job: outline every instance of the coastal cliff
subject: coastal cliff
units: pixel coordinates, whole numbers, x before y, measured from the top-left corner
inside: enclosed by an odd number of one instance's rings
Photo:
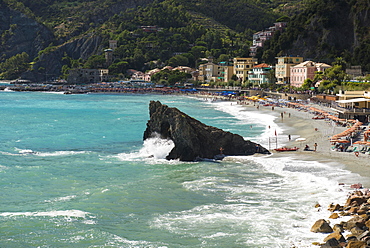
[[[147,127],[144,133],[144,140],[153,136],[156,132],[163,138],[170,139],[174,142],[175,146],[166,158],[170,160],[173,159],[178,159],[182,161],[194,161],[198,159],[213,159],[221,153],[225,156],[252,155],[256,153],[267,154],[271,153],[267,149],[253,142],[244,140],[242,136],[221,130],[215,127],[206,125],[182,112],[175,108],[171,108],[162,104],[158,101],[151,101],[149,107],[150,119],[147,123]]]
[[[1,59],[8,58],[20,53],[25,52],[32,58],[36,57],[39,51],[44,49],[53,41],[54,37],[53,33],[45,25],[41,24],[34,19],[17,10],[10,8],[6,5],[0,2],[0,52],[2,55]]]

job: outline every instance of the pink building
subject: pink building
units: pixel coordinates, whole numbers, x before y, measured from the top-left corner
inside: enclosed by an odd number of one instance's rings
[[[306,61],[290,68],[290,82],[291,86],[297,87],[301,87],[306,79],[310,79],[313,80],[315,75],[316,70],[317,71],[325,71],[326,69],[331,67],[331,66],[324,63],[316,63],[312,61]]]

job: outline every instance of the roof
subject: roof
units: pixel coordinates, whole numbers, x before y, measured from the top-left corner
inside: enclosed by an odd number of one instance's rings
[[[269,67],[267,68],[271,67],[269,65],[265,63],[260,63],[262,64],[255,65],[254,68],[266,68]]]
[[[332,67],[332,66],[325,63],[316,63],[316,67],[328,67],[328,68]]]
[[[366,98],[353,98],[355,99],[343,100],[339,100],[335,102],[342,103],[348,103],[361,102],[370,101],[370,99]]]
[[[313,67],[315,66],[315,62],[311,61],[305,61],[301,63],[294,66],[292,67]]]

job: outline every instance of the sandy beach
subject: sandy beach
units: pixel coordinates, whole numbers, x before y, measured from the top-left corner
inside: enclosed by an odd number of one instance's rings
[[[361,183],[366,188],[370,188],[370,155],[361,153],[357,156],[352,152],[339,152],[331,149],[332,145],[329,140],[334,134],[338,134],[348,128],[334,125],[329,121],[322,119],[312,119],[315,115],[309,112],[287,107],[277,107],[267,106],[249,101],[243,104],[247,111],[255,111],[266,114],[276,116],[275,122],[280,126],[284,126],[284,133],[278,134],[279,140],[286,139],[284,146],[289,147],[299,147],[299,151],[285,152],[277,152],[274,150],[275,146],[267,147],[272,153],[272,157],[280,157],[288,155],[296,158],[300,160],[315,161],[329,164],[333,166],[348,170],[361,176],[363,180],[361,182],[345,181],[339,183],[350,184]],[[306,144],[313,150],[315,142],[317,144],[316,151],[303,151]],[[212,99],[218,99],[218,96],[214,96],[198,95],[198,97]],[[310,106],[327,111],[325,107],[310,103]],[[295,140],[298,138],[304,138],[306,141],[299,142]],[[289,135],[292,137],[289,142]]]
[[[343,152],[333,151],[329,139],[333,134],[339,133],[345,130],[345,127],[332,126],[331,122],[319,119],[319,121],[311,118],[315,116],[311,113],[291,108],[274,107],[273,111],[271,106],[265,106],[259,105],[259,109],[251,103],[244,106],[249,111],[257,111],[276,116],[276,124],[286,126],[286,130],[281,134],[277,134],[280,136],[286,137],[286,147],[293,147],[295,146],[300,148],[298,151],[288,152],[275,152],[272,146],[271,151],[274,157],[285,156],[289,153],[289,157],[295,157],[301,160],[313,160],[325,163],[351,171],[358,174],[363,178],[363,182],[354,182],[348,181],[340,182],[347,184],[362,183],[364,187],[370,187],[370,155],[360,153],[357,158],[353,152]],[[317,151],[304,151],[303,149],[306,144],[313,150],[315,142],[317,145]],[[298,137],[307,139],[301,142],[295,141]],[[291,135],[291,140],[290,142],[287,135]],[[320,108],[320,106],[314,105],[315,107]]]

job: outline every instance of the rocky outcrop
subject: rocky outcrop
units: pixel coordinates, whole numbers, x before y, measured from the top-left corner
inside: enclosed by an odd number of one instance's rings
[[[182,161],[194,161],[198,159],[213,159],[218,155],[222,154],[226,156],[245,155],[252,155],[256,153],[269,154],[269,151],[258,144],[245,140],[239,135],[224,131],[215,127],[208,126],[182,112],[175,108],[171,108],[162,104],[158,101],[151,101],[149,106],[150,118],[147,124],[147,127],[144,133],[144,140],[151,137],[156,133],[166,139],[170,139],[174,142],[175,146],[166,158],[169,159],[178,159]]]
[[[319,247],[351,247],[370,247],[370,193],[368,189],[363,190],[356,190],[349,196],[345,204],[342,207],[338,204],[333,204],[329,205],[328,210],[332,212],[338,213],[339,216],[351,216],[353,217],[346,221],[342,221],[331,228],[330,223],[322,219],[318,220],[311,228],[311,232],[330,233],[324,240],[325,243]],[[358,211],[352,211],[355,207]],[[343,235],[345,231],[348,234]]]
[[[311,232],[320,233],[329,233],[333,232],[333,229],[332,229],[327,221],[323,219],[319,219],[321,220],[316,221],[314,225],[312,226],[311,231]]]

